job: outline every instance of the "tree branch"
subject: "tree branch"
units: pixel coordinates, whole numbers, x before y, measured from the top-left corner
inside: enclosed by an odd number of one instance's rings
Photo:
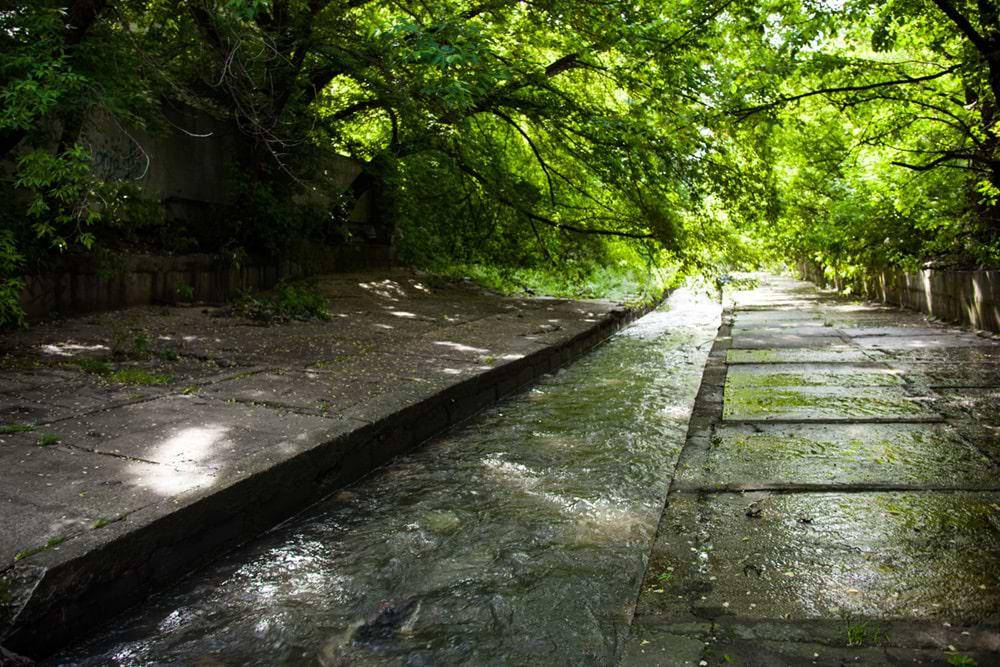
[[[959,12],[955,6],[948,0],[932,0],[937,7],[956,25],[982,55],[988,57],[994,49],[989,40],[979,33],[967,18]]]
[[[509,198],[494,191],[488,180],[458,157],[453,155],[456,160],[456,166],[482,185],[493,198],[500,203],[512,208],[529,219],[563,231],[586,235],[610,236],[640,240],[648,240],[656,238],[651,234],[602,229],[584,228],[571,223],[563,223],[535,213],[524,208]]]
[[[549,190],[550,202],[552,206],[556,205],[553,182],[547,165],[540,152],[528,134],[511,118],[505,114],[497,110],[492,110],[492,114],[500,118],[506,122],[511,126],[525,139],[539,164],[546,178]]]
[[[856,86],[849,86],[826,88],[779,99],[759,106],[733,110],[727,113],[735,115],[742,120],[756,113],[795,101],[819,95],[839,93],[858,92],[893,86],[919,83],[936,79],[954,73],[960,65],[954,65],[940,72],[919,77],[911,77]]]

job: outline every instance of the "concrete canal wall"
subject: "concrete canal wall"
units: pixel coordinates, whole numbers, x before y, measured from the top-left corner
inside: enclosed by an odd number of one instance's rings
[[[878,301],[922,312],[942,320],[966,325],[977,329],[1000,333],[1000,271],[993,270],[943,271],[929,269],[913,272],[885,269],[871,269],[863,277],[849,279],[824,271],[823,267],[811,262],[799,262],[798,272],[804,278],[824,287],[833,287],[839,290],[850,288],[853,293]]]

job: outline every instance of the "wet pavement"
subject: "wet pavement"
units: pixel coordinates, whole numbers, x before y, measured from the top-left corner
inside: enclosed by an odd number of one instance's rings
[[[1000,343],[991,338],[930,322],[916,313],[836,299],[804,282],[765,276],[755,288],[733,293],[726,319],[713,348],[646,575],[622,666],[735,665],[765,667],[788,665],[1000,665]]]

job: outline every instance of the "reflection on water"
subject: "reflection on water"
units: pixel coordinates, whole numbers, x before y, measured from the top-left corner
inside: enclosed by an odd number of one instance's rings
[[[62,664],[325,665],[412,665],[613,664],[622,643],[673,468],[684,441],[687,418],[718,321],[719,307],[705,298],[683,289],[661,310],[649,315],[583,360],[496,407],[460,429],[400,459],[186,581],[56,663]]]

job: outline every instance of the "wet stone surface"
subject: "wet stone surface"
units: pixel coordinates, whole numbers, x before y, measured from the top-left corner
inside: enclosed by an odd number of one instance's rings
[[[933,420],[940,416],[931,408],[934,398],[914,396],[897,387],[876,387],[849,385],[837,386],[769,386],[763,390],[755,386],[726,383],[724,419],[728,421],[762,420],[766,421],[781,420],[825,421],[878,420],[906,421],[911,420]]]
[[[698,465],[679,473],[679,480],[709,488],[717,484],[751,488],[790,485],[912,486],[916,488],[988,488],[1000,490],[1000,479],[991,460],[964,439],[954,427],[941,424],[844,424],[775,425],[723,425],[717,428]]]
[[[757,288],[730,295],[731,323],[716,340],[696,412],[699,424],[689,432],[650,558],[622,665],[740,665],[746,667],[881,665],[1000,665],[1000,343],[926,320],[917,314],[841,300],[793,280],[765,276]],[[815,297],[805,312],[790,314],[788,305],[810,293]]]
[[[859,363],[879,361],[883,353],[877,350],[863,350],[855,348],[840,347],[834,348],[809,348],[774,349],[729,349],[726,360],[731,364],[756,364],[775,363],[779,364],[796,363]]]
[[[688,580],[679,575],[675,585],[681,589],[699,587],[704,592],[692,603],[695,615],[712,617],[738,615],[799,619],[837,617],[938,619],[955,623],[998,623],[1000,612],[1000,493],[855,493],[761,494],[718,494],[700,499],[671,500],[672,511],[693,513],[680,519],[682,525],[698,525],[697,540],[689,547],[687,533],[660,535],[664,555],[671,562],[685,563]]]

